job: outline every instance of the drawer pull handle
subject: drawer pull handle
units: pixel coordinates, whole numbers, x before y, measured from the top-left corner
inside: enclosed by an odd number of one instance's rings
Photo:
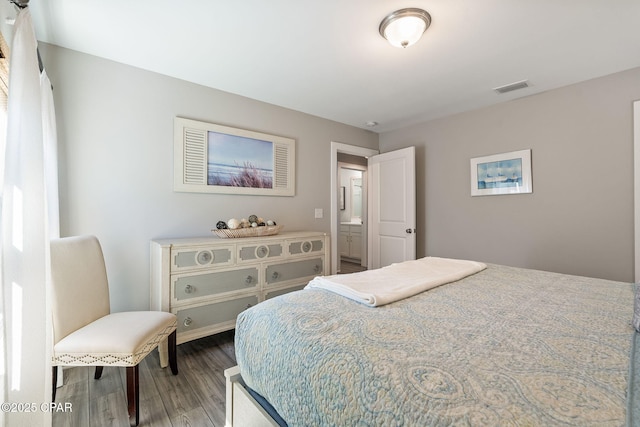
[[[193,322],[191,318],[189,317],[188,317],[184,319],[183,324],[185,327],[189,327],[192,323]]]
[[[192,285],[186,285],[184,289],[184,291],[187,295],[188,294],[192,293],[195,289]]]
[[[247,276],[246,280],[245,278],[245,283],[247,284],[251,284],[253,280],[253,277],[251,276]]]
[[[269,249],[265,246],[261,246],[257,248],[257,255],[259,258],[263,258],[269,254]]]
[[[320,272],[321,268],[319,264],[318,266],[317,263],[314,267],[314,272],[316,273]]]
[[[278,279],[280,275],[278,272],[273,272],[272,275],[272,279]]]
[[[308,252],[310,251],[312,246],[310,242],[304,242],[302,248],[303,252]]]
[[[214,257],[213,253],[209,251],[202,251],[197,254],[197,262],[202,265],[205,265],[210,263],[213,261]]]

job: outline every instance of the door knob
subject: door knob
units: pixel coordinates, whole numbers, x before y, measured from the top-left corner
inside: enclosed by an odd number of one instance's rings
[[[407,234],[411,234],[412,233],[412,229],[410,228],[408,228],[405,230]]]

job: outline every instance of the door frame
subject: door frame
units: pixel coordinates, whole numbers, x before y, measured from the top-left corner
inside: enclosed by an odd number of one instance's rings
[[[338,266],[338,255],[339,216],[338,201],[339,184],[338,153],[350,154],[363,157],[367,157],[378,154],[380,151],[333,141],[331,142],[330,179],[330,191],[331,231],[330,229],[331,237],[330,241],[331,249],[331,274],[337,274]]]
[[[635,275],[634,279],[635,283],[640,281],[640,100],[633,103],[633,119],[634,149],[634,271]]]

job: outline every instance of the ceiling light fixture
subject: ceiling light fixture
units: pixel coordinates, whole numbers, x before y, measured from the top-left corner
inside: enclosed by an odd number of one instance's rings
[[[380,24],[379,29],[381,36],[388,40],[390,44],[396,47],[400,47],[405,48],[414,44],[420,39],[422,35],[431,24],[431,17],[429,13],[419,8],[405,8],[393,12],[385,17]]]

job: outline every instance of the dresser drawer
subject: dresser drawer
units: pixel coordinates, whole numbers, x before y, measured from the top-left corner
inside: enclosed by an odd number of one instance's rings
[[[151,269],[150,309],[171,312],[178,316],[177,343],[179,344],[235,328],[237,315],[247,307],[282,294],[303,288],[315,276],[327,273],[330,268],[329,238],[325,233],[314,231],[300,231],[268,236],[222,239],[210,236],[204,237],[153,240],[150,247]],[[167,353],[160,352],[161,365],[165,367],[168,363]]]
[[[178,334],[185,333],[199,329],[213,326],[217,324],[228,322],[235,322],[238,314],[246,309],[258,303],[258,296],[253,296],[247,297],[194,307],[174,310],[174,312],[177,316],[177,330]]]
[[[223,267],[227,265],[232,265],[234,261],[233,256],[234,245],[210,248],[205,247],[188,249],[179,249],[171,251],[172,272],[177,272],[197,269],[217,267]]]
[[[266,300],[295,291],[301,290],[304,289],[307,284],[306,282],[303,284],[295,285],[291,287],[289,287],[282,289],[278,289],[270,291],[264,293],[264,300]]]
[[[303,240],[287,241],[287,245],[288,253],[292,256],[310,255],[318,253],[319,254],[323,253],[324,249],[324,241],[321,239],[310,239],[308,240]]]
[[[249,267],[241,269],[225,271],[207,272],[172,276],[173,299],[179,301],[183,301],[197,298],[253,288],[258,286],[259,282],[259,271],[257,267]]]
[[[282,243],[278,242],[273,243],[238,245],[238,253],[237,257],[238,263],[260,261],[282,257],[284,254]]]
[[[266,268],[266,285],[272,285],[287,281],[320,275],[323,273],[323,260],[319,256],[318,258],[314,258],[291,262],[271,265]]]

